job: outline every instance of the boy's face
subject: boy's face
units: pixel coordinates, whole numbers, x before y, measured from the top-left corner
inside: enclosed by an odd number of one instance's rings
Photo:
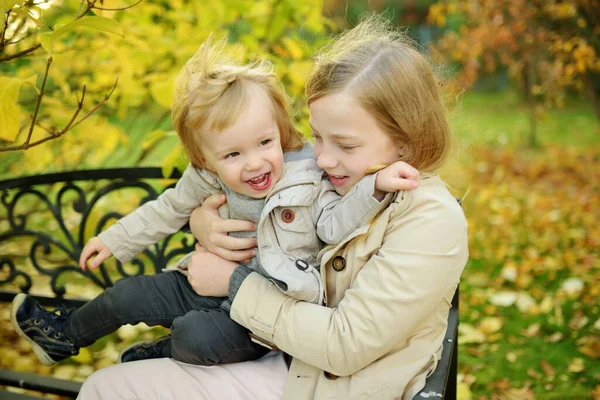
[[[275,184],[281,177],[283,169],[283,153],[280,140],[280,134],[272,112],[272,105],[270,99],[263,89],[256,85],[248,85],[248,94],[251,99],[246,109],[234,125],[218,133],[207,133],[202,135],[202,152],[207,164],[214,170],[225,186],[238,193],[253,198],[265,198]]]

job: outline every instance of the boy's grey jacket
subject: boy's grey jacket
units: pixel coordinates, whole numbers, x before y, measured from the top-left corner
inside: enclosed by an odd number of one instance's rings
[[[388,205],[391,198],[390,194],[380,203],[373,196],[376,175],[367,176],[347,194],[343,197],[336,193],[331,182],[322,178],[322,172],[314,159],[285,162],[282,176],[266,199],[257,227],[258,255],[260,263],[258,272],[272,279],[282,291],[298,299],[319,304],[323,302],[323,286],[318,268],[317,256],[322,247],[321,241],[330,244],[337,244],[358,227],[369,222],[377,213]],[[204,170],[188,166],[174,188],[166,190],[156,200],[146,203],[100,234],[99,237],[117,259],[123,263],[128,261],[148,246],[179,230],[187,223],[194,208],[201,206],[206,198],[217,193],[223,193],[224,186],[216,176]],[[226,202],[218,211],[223,218],[235,218],[235,212],[230,212]],[[189,255],[184,258],[189,261]]]

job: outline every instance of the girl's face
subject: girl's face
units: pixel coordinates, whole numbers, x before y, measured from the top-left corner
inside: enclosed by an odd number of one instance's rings
[[[359,105],[349,93],[341,92],[322,97],[310,104],[310,122],[314,137],[314,149],[319,167],[325,170],[338,193],[344,195],[359,181],[364,177],[367,169],[372,166],[380,164],[390,164],[398,160],[400,156],[401,149],[379,126],[374,117]]]

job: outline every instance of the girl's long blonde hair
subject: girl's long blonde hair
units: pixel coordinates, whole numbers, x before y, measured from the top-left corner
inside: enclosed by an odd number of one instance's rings
[[[342,34],[318,55],[306,86],[306,95],[308,104],[324,96],[345,91],[353,96],[362,107],[372,115],[380,126],[404,151],[401,159],[421,171],[432,171],[441,165],[447,156],[451,147],[450,128],[438,81],[427,58],[417,50],[414,44],[405,33],[393,28],[383,17],[371,13],[355,27]]]
[[[233,60],[226,48],[225,40],[214,41],[209,38],[190,59],[182,69],[175,82],[175,91],[171,109],[173,127],[178,134],[190,161],[195,167],[208,168],[202,155],[202,147],[201,134],[208,132],[212,134],[220,132],[235,124],[249,103],[254,100],[248,97],[247,85],[255,84],[262,88],[271,100],[273,114],[279,130],[283,151],[298,150],[304,146],[303,137],[295,128],[289,116],[286,95],[276,76],[270,63],[263,61],[242,65]]]

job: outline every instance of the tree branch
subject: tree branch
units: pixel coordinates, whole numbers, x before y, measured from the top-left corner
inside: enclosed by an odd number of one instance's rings
[[[78,100],[78,106],[67,125],[62,129],[58,131],[53,131],[43,126],[36,121],[40,100],[38,102],[27,139],[23,144],[9,147],[0,148],[0,152],[19,150],[25,150],[29,148],[60,137],[70,130],[78,125],[99,109],[102,105],[106,103],[113,93],[117,86],[118,82],[118,78],[117,78],[110,92],[104,96],[105,97],[87,113],[85,115],[75,122],[83,107],[83,105],[85,98],[86,88],[84,85],[82,92],[82,96],[80,100]],[[29,144],[34,125],[38,125],[49,133],[50,135],[34,142]],[[45,78],[40,93],[39,100],[43,94],[43,89],[45,85]],[[51,61],[51,59],[49,59],[46,72],[47,72]],[[45,76],[46,79],[47,74]]]
[[[8,21],[12,8],[6,12],[6,14],[4,24],[4,28],[3,28],[1,37],[0,42],[0,46],[2,47],[4,46],[6,30],[8,29]]]
[[[39,44],[33,46],[30,48],[24,50],[17,53],[0,58],[0,62],[10,61],[11,60],[22,56],[32,52],[36,50],[41,47],[41,44],[37,43]]]
[[[98,7],[94,5],[93,6],[92,8],[100,10],[109,11],[116,11],[125,10],[133,7],[137,5],[143,1],[144,0],[138,0],[138,1],[131,5],[120,8],[110,8]]]

